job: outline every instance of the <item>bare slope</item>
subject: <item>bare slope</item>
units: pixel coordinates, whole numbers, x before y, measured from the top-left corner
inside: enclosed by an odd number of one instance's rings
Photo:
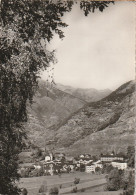
[[[87,152],[97,154],[101,152],[105,152],[114,150],[118,151],[125,151],[128,145],[134,145],[134,136],[135,126],[134,122],[135,118],[134,114],[135,102],[134,103],[135,97],[135,81],[131,81],[126,83],[113,92],[108,96],[100,101],[88,104],[76,114],[71,117],[64,125],[57,130],[55,137],[55,143],[54,148],[56,148],[67,153],[78,154],[76,153]]]
[[[50,87],[46,82],[42,81],[41,81],[39,85],[39,88],[35,97],[34,98],[34,102],[32,106],[28,106],[28,121],[26,125],[26,127],[29,139],[37,145],[42,146],[40,145],[44,145],[44,139],[49,138],[51,133],[51,135],[52,135],[56,128],[74,112],[82,107],[87,103],[83,100],[81,100],[71,95],[59,90],[54,87]]]

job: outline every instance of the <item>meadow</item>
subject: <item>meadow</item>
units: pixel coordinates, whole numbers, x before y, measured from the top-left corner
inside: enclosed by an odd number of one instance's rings
[[[99,195],[119,195],[119,192],[104,192],[104,183],[106,183],[105,176],[103,175],[90,174],[83,172],[74,172],[76,173],[63,174],[60,176],[56,175],[50,176],[32,177],[28,178],[21,178],[18,184],[20,188],[26,188],[28,191],[28,195],[37,195],[40,187],[43,184],[47,185],[47,189],[49,189],[53,187],[58,187],[61,195],[67,193],[67,195],[75,195],[75,194],[70,192],[70,190],[74,188],[75,187],[74,180],[76,178],[80,178],[80,180],[79,184],[75,185],[80,189],[80,192],[77,192],[76,195]],[[102,180],[102,185],[99,185],[99,184]],[[84,189],[82,193],[81,190],[81,189]]]

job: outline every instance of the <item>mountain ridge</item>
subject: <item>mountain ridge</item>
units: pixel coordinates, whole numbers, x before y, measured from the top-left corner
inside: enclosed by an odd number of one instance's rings
[[[105,135],[105,137],[100,135],[105,131],[111,136],[112,134],[114,140],[117,144],[113,144],[115,149],[123,150],[121,146],[117,143],[118,137],[116,138],[116,142],[114,139],[117,135],[121,137],[122,144],[123,146],[126,141],[119,133],[123,131],[122,128],[126,129],[123,134],[128,138],[128,142],[130,145],[134,143],[133,137],[134,135],[134,110],[135,106],[134,102],[135,92],[135,81],[129,81],[121,86],[113,92],[108,96],[97,102],[89,103],[82,108],[81,108],[79,112],[71,117],[63,126],[58,129],[55,135],[56,144],[55,145],[56,148],[61,148],[65,152],[69,150],[70,154],[74,149],[72,148],[77,148],[77,151],[82,151],[82,148],[84,148],[84,151],[91,152],[93,151],[86,147],[79,147],[82,145],[88,145],[81,140],[83,140],[88,143],[89,142],[91,147],[94,148],[94,153],[98,152],[91,144],[88,140],[93,138],[97,140],[103,145],[105,143],[106,147],[113,149],[113,148],[109,146],[106,142],[108,143],[109,137]],[[127,124],[125,119],[126,117],[130,126],[129,128],[130,134],[129,136],[126,128]],[[99,136],[103,139],[103,143],[99,140]],[[110,131],[113,127],[114,136]],[[101,146],[100,148],[96,142],[95,145],[96,146],[101,150]],[[129,110],[125,110],[127,106]],[[120,122],[120,118],[122,118],[122,122]],[[96,135],[97,139],[93,136]],[[125,151],[126,146],[124,146]],[[112,143],[112,140],[109,141]],[[92,139],[92,143],[94,142]],[[126,126],[123,125],[126,124]]]
[[[57,84],[58,89],[60,89],[72,95],[73,95],[78,98],[83,99],[87,102],[96,101],[100,100],[101,99],[105,96],[106,96],[112,92],[110,89],[96,90],[98,89],[92,88],[76,88],[69,86],[65,86],[61,84]]]

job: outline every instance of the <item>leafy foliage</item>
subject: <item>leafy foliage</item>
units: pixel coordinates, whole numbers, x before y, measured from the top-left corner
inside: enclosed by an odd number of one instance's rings
[[[96,167],[95,170],[96,173],[101,173],[101,168],[100,167]]]
[[[122,177],[122,186],[121,186],[123,189],[124,190],[123,193],[119,194],[122,195],[134,195],[135,187],[135,176],[133,171],[125,171]]]
[[[45,183],[46,184],[42,184],[39,189],[39,193],[46,192],[47,190],[47,184]]]
[[[109,173],[114,169],[112,165],[110,164],[111,165],[104,164],[102,169],[101,172],[104,173],[108,174]]]
[[[51,188],[49,192],[49,195],[58,195],[59,193],[59,191],[57,187],[53,187],[55,188]]]
[[[109,191],[116,191],[120,189],[120,185],[121,177],[119,173],[119,170],[118,169],[115,169],[111,170],[111,171],[108,176],[107,189]]]
[[[128,146],[127,151],[128,165],[129,167],[134,168],[135,166],[135,147],[133,146]]]
[[[87,1],[81,1],[80,3],[80,7],[84,12],[85,16],[86,16],[90,13],[88,12],[93,12],[97,9],[102,12],[103,12],[103,11],[107,6],[108,8],[108,4],[113,3],[115,2],[111,1],[107,1],[109,2],[103,1],[91,1],[93,2]]]
[[[134,183],[135,180],[134,173],[132,170],[119,170],[116,168],[115,168],[111,170],[108,175],[107,179],[107,183],[106,190],[113,191],[120,190],[118,189],[123,189],[123,194],[120,195],[133,195],[134,193],[135,184]]]
[[[22,195],[27,195],[28,193],[27,189],[25,187],[22,192]]]
[[[76,186],[72,189],[71,193],[77,193],[77,187]]]
[[[80,180],[80,178],[75,178],[74,180],[74,184],[79,184]]]

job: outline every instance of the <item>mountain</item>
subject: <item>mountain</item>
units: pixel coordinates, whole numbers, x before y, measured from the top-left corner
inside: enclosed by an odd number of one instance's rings
[[[50,131],[55,131],[53,130],[57,128],[58,124],[59,125],[74,112],[81,108],[82,107],[86,104],[86,102],[75,97],[60,90],[50,86],[50,84],[43,81],[40,81],[38,90],[34,98],[34,102],[31,106],[29,105],[27,106],[28,116],[28,121],[26,125],[26,128],[28,136],[31,140],[37,144],[41,142],[43,142],[44,144],[43,138],[44,134],[48,133],[48,137],[50,133]]]
[[[34,102],[31,106],[29,105],[27,106],[28,116],[28,121],[25,127],[29,140],[39,146],[43,146],[49,141],[51,144],[53,140],[54,142],[54,137],[57,129],[58,129],[70,118],[72,114],[76,112],[83,107],[87,103],[85,99],[80,97],[80,96],[68,93],[66,89],[70,89],[70,88],[74,91],[76,89],[62,85],[59,89],[60,85],[52,86],[48,83],[44,81],[40,80],[39,85],[39,87],[36,94],[34,98]],[[91,94],[90,96],[90,102],[91,100]]]
[[[57,84],[57,88],[64,91],[65,92],[70,93],[68,94],[74,95],[74,96],[84,100],[87,102],[90,102],[97,101],[105,97],[111,93],[112,91],[109,89],[99,90],[92,88],[87,89],[77,88],[77,89],[70,86],[65,86],[61,84]]]
[[[58,151],[64,152],[70,154],[76,155],[79,153],[85,152],[93,154],[100,154],[101,152],[105,153],[109,151],[124,152],[129,145],[134,145],[135,127],[135,118],[134,114],[135,104],[135,94],[136,96],[135,87],[135,81],[129,81],[123,85],[106,97],[99,101],[90,103],[86,105],[76,113],[71,116],[60,128],[59,127],[53,136],[49,138],[54,140],[54,148]],[[51,148],[53,144],[52,142]]]

